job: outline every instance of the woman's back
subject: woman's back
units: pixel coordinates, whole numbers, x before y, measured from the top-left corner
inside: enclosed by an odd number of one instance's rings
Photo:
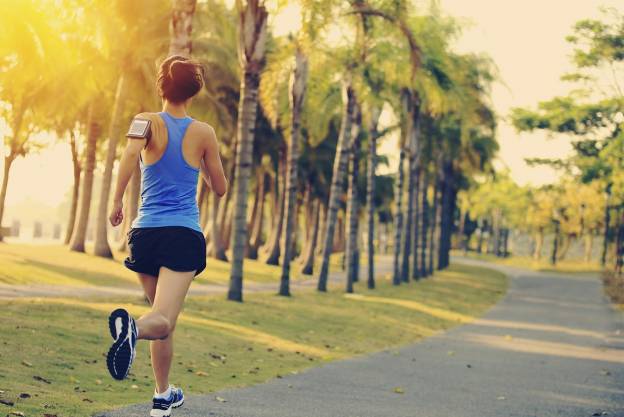
[[[142,115],[152,121],[152,137],[142,156],[140,163],[142,176],[141,199],[142,203],[137,217],[132,226],[136,228],[143,227],[182,226],[201,231],[199,220],[199,212],[196,200],[196,194],[199,171],[199,166],[192,166],[201,158],[198,151],[198,139],[189,128],[194,121],[191,117],[177,118],[165,112]]]

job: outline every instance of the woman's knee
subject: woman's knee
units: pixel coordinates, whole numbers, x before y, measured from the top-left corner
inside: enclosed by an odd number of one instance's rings
[[[171,322],[169,318],[165,315],[159,312],[154,312],[154,330],[155,336],[159,339],[163,339],[167,338],[169,334],[173,331],[175,324]]]

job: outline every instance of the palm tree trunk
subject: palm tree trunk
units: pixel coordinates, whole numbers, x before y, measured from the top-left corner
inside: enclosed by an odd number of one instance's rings
[[[138,210],[140,197],[141,179],[141,173],[139,164],[137,162],[134,171],[130,180],[128,192],[126,199],[125,206],[124,227],[120,244],[119,251],[127,251],[127,241],[126,236],[138,214]]]
[[[407,279],[409,281],[411,271],[411,278],[416,281],[420,278],[420,258],[418,255],[418,248],[420,233],[420,206],[419,202],[420,194],[421,171],[418,166],[418,159],[414,159],[414,183],[413,188],[414,188],[412,200],[413,200],[411,228],[411,235],[410,252],[413,257],[412,260],[412,270],[407,269],[408,274]]]
[[[319,216],[319,224],[318,231],[321,232],[325,230],[326,228],[326,222],[327,218],[328,206],[326,201],[322,201],[321,204]],[[315,251],[315,255],[321,256],[323,252],[323,247],[317,243]]]
[[[440,236],[438,254],[438,270],[443,269],[448,266],[450,246],[450,240],[452,228],[452,197],[453,187],[452,178],[453,174],[452,163],[451,161],[444,161],[443,167],[441,201]]]
[[[7,157],[6,155],[4,161],[3,178],[2,183],[0,191],[0,228],[1,229],[3,215],[4,213],[4,209],[7,192],[10,170],[10,169],[15,158],[9,154]],[[1,243],[3,240],[3,234],[0,229],[0,241]]]
[[[258,181],[258,194],[257,201],[256,215],[251,226],[251,235],[248,247],[248,258],[253,259],[258,259],[258,251],[261,241],[264,216],[264,208],[266,196],[266,184],[265,186],[266,176],[265,172],[262,169]]]
[[[118,140],[121,132],[121,123],[126,99],[127,85],[125,74],[122,72],[118,80],[112,117],[109,132],[109,138],[108,151],[102,181],[96,228],[94,254],[101,257],[112,258],[112,252],[107,237],[108,209],[112,178],[112,173],[114,162],[116,158]]]
[[[587,234],[585,236],[584,260],[587,263],[591,262],[592,255],[593,249],[593,245],[594,237],[593,230],[588,230]]]
[[[268,14],[261,0],[249,0],[239,5],[240,28],[239,49],[242,76],[241,81],[237,134],[238,138],[235,170],[236,180],[234,192],[234,207],[231,242],[232,250],[232,261],[229,290],[227,296],[228,300],[241,302],[243,298],[243,262],[247,240],[247,198],[249,178],[251,174],[253,145],[258,101],[258,90],[260,73],[265,59],[265,48],[267,33],[267,20]]]
[[[72,130],[70,130],[70,148],[72,156],[73,174],[73,183],[72,196],[70,210],[66,232],[64,240],[64,244],[69,244],[73,231],[76,219],[76,215],[78,204],[80,181],[82,168],[80,163],[80,159],[78,155],[76,140],[75,136]]]
[[[375,204],[374,200],[375,190],[375,177],[377,157],[377,135],[378,137],[377,126],[381,112],[379,108],[373,107],[371,110],[371,123],[369,129],[369,143],[367,167],[367,225],[367,244],[368,274],[367,285],[369,289],[375,289],[374,264],[374,260],[375,250],[374,246],[375,236]]]
[[[421,193],[422,195],[422,210],[421,208],[422,216],[421,242],[420,259],[420,273],[421,277],[425,277],[429,275],[426,262],[427,246],[428,241],[427,238],[429,226],[429,212],[428,214],[429,207],[427,195],[429,186],[429,175],[425,172],[423,176],[423,181]]]
[[[610,229],[610,210],[611,190],[611,186],[609,185],[606,190],[605,212],[604,217],[603,247],[602,248],[601,258],[600,262],[602,267],[606,266]]]
[[[298,181],[299,144],[301,129],[301,118],[307,82],[308,66],[308,59],[301,49],[297,49],[295,57],[295,67],[291,77],[289,97],[292,114],[290,138],[288,153],[285,204],[285,224],[283,236],[284,257],[282,263],[282,270],[280,282],[279,295],[290,296],[290,263],[293,256],[294,242],[293,235],[296,229],[296,196]]]
[[[212,193],[212,208],[210,212],[211,217],[209,231],[210,234],[211,254],[215,259],[228,262],[222,238],[222,231],[220,225],[224,225],[219,220],[219,212],[225,204],[226,200],[219,197],[214,193]]]
[[[401,281],[401,273],[399,263],[401,252],[401,235],[403,225],[402,212],[403,180],[404,182],[404,167],[405,151],[401,148],[399,160],[397,184],[395,192],[395,203],[396,211],[395,218],[394,257],[393,264],[394,268],[393,281],[393,285],[400,285]]]
[[[73,236],[71,241],[70,250],[78,252],[85,252],[85,243],[89,217],[94,178],[94,174],[96,163],[97,142],[101,129],[97,119],[94,102],[89,107],[88,113],[87,130],[87,141],[85,153],[85,166],[80,195],[80,208]]]
[[[544,233],[543,228],[539,228],[537,233],[535,237],[535,247],[533,255],[533,259],[536,260],[540,260],[542,255],[543,244],[544,240]]]
[[[170,37],[169,56],[174,55],[179,55],[190,56],[192,51],[192,37],[191,39],[193,17],[195,10],[197,0],[173,0],[173,4],[172,17],[170,23]]]
[[[278,197],[278,205],[277,217],[271,234],[266,244],[267,248],[266,251],[267,257],[265,262],[270,265],[279,265],[280,251],[280,247],[282,232],[286,199],[286,178],[288,173],[287,166],[287,151],[283,149],[279,149],[278,176],[276,182],[276,186]]]
[[[436,177],[434,184],[433,195],[432,197],[433,205],[431,213],[432,215],[432,219],[430,228],[429,247],[428,275],[432,275],[434,270],[434,263],[436,247],[437,238],[437,234],[439,229],[438,224],[440,216],[439,192],[440,188],[440,180]]]
[[[340,198],[343,193],[343,186],[347,168],[347,161],[352,122],[356,103],[356,96],[350,81],[346,81],[343,86],[343,114],[334,162],[332,179],[329,198],[328,209],[325,224],[325,232],[323,238],[323,248],[321,269],[319,273],[317,289],[323,292],[327,291],[327,280],[329,268],[329,260],[333,243]]]
[[[353,283],[357,281],[357,275],[358,271],[357,264],[358,263],[357,254],[358,224],[358,196],[357,187],[359,170],[359,166],[358,156],[360,148],[359,133],[359,127],[358,123],[352,124],[351,139],[351,145],[349,155],[350,174],[349,177],[346,216],[347,214],[346,224],[348,228],[345,256],[347,265],[346,276],[346,293],[353,293]]]
[[[14,115],[11,127],[13,137],[10,142],[10,152],[5,156],[2,183],[0,190],[0,228],[1,230],[3,219],[7,193],[10,171],[13,162],[19,154],[28,138],[24,138],[21,145],[19,143],[21,138],[21,134],[23,123],[23,119],[27,106],[21,106],[17,109],[14,109]],[[0,230],[0,243],[3,241],[3,236]]]
[[[405,216],[405,226],[402,241],[403,246],[401,270],[401,280],[407,283],[410,279],[410,263],[411,247],[413,236],[413,226],[414,198],[414,193],[418,180],[415,167],[416,163],[415,155],[411,152],[408,158],[408,178],[407,185],[408,189],[407,204]]]
[[[311,231],[310,233],[309,242],[303,255],[302,266],[301,272],[305,275],[313,275],[314,261],[318,237],[321,206],[320,200],[316,199],[312,206],[313,208]]]

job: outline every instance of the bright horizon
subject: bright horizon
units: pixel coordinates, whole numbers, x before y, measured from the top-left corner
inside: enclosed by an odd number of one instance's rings
[[[498,139],[501,147],[497,161],[498,167],[508,167],[514,180],[520,184],[539,185],[556,181],[558,174],[548,167],[528,167],[523,159],[533,157],[557,158],[566,156],[570,151],[569,139],[565,137],[550,138],[543,132],[517,134],[504,118],[512,107],[534,107],[539,101],[568,93],[570,86],[560,81],[559,77],[571,68],[569,61],[570,48],[564,38],[569,34],[574,23],[582,18],[598,17],[600,6],[616,6],[618,2],[611,0],[588,0],[581,2],[528,0],[524,2],[494,2],[490,0],[441,0],[442,7],[448,14],[472,23],[465,29],[456,49],[460,52],[481,52],[489,54],[499,68],[501,81],[492,86],[492,100],[499,117]],[[13,164],[7,197],[7,215],[5,223],[9,224],[14,213],[11,207],[28,200],[54,209],[63,202],[72,185],[72,169],[69,149],[67,143],[59,143],[46,148],[43,152],[18,159]],[[272,21],[276,34],[283,34],[295,29],[299,21],[297,6],[287,6]],[[384,173],[393,170],[396,165],[396,137],[388,137],[382,143],[379,151],[390,156],[391,166]],[[2,158],[0,168],[5,163]]]

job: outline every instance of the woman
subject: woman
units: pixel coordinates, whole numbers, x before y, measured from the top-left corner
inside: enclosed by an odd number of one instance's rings
[[[156,385],[151,417],[170,417],[171,409],[181,406],[184,400],[182,389],[171,386],[168,379],[173,353],[173,332],[187,292],[192,281],[206,266],[206,246],[199,222],[199,213],[196,197],[198,174],[202,175],[208,186],[220,197],[227,191],[227,183],[218,151],[218,144],[213,127],[188,117],[186,111],[191,101],[204,85],[203,70],[199,63],[182,56],[171,56],[161,63],[156,86],[163,102],[163,111],[159,113],[141,113],[135,117],[128,133],[128,143],[121,159],[113,206],[109,219],[113,226],[118,226],[123,220],[122,197],[136,165],[139,161],[142,177],[141,206],[128,234],[129,255],[125,260],[125,266],[136,272],[152,308],[150,312],[135,320],[125,309],[117,309],[109,316],[109,328],[114,341],[107,358],[107,365],[112,377],[122,380],[128,375],[134,358],[137,339],[150,340],[151,359]]]

